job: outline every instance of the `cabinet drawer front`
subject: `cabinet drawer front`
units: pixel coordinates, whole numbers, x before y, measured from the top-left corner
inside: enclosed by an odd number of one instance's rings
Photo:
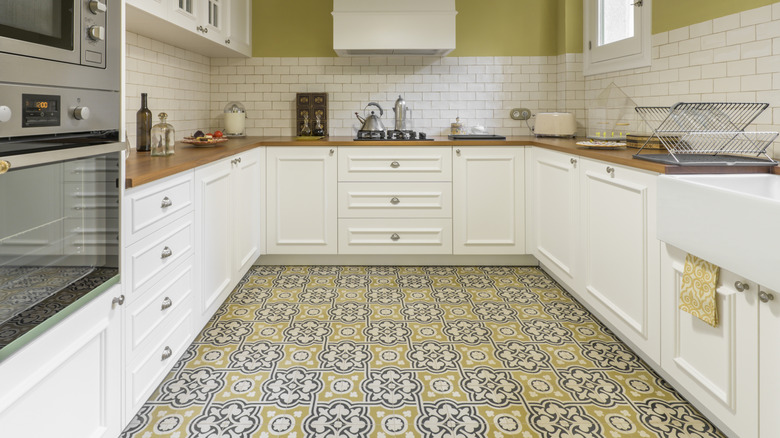
[[[162,226],[170,222],[177,213],[192,209],[194,193],[194,187],[191,173],[181,178],[176,178],[161,184],[155,183],[150,187],[137,192],[133,192],[127,196],[129,217],[130,241],[136,241]]]
[[[450,218],[452,213],[452,189],[450,183],[339,183],[339,217],[348,218]]]
[[[127,315],[127,331],[130,337],[128,353],[131,355],[148,344],[156,342],[160,333],[168,321],[179,318],[181,314],[192,310],[193,272],[193,261],[191,259],[177,266],[172,273],[165,278],[147,293],[129,305]]]
[[[190,256],[193,251],[193,222],[191,217],[188,217],[180,223],[171,224],[153,235],[131,246],[128,251],[128,263],[126,264],[130,281],[130,288],[133,296],[138,296],[144,288],[150,286],[163,278],[177,262]]]
[[[148,348],[140,349],[130,363],[127,372],[127,384],[129,401],[132,407],[129,411],[136,413],[173,366],[189,344],[192,338],[194,317],[191,310],[184,312],[171,324],[166,327],[166,332],[154,338],[160,342],[152,343]]]
[[[452,171],[451,147],[419,147],[415,148],[407,147],[341,147],[339,151],[339,164],[338,169],[340,181],[451,181]]]
[[[339,224],[339,254],[452,254],[452,219],[340,219]]]

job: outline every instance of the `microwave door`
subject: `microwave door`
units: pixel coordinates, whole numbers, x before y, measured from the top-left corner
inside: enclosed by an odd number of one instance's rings
[[[80,5],[74,0],[1,0],[0,5],[0,52],[27,57],[38,58],[75,64],[80,63],[81,53],[80,47],[81,35]]]

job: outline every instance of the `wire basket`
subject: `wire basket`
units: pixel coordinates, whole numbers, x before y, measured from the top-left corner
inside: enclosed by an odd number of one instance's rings
[[[653,131],[651,136],[633,157],[670,164],[693,165],[778,165],[766,154],[766,150],[778,136],[778,132],[747,132],[743,131],[770,105],[766,103],[687,103],[683,102],[670,107],[636,107],[636,111]],[[644,148],[654,137],[669,151],[668,155],[649,154],[639,155]]]

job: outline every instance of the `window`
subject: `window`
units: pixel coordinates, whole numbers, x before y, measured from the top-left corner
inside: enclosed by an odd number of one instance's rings
[[[651,61],[650,49],[651,29],[651,0],[584,0],[584,60],[583,71],[585,75],[600,74],[633,68],[649,66]]]

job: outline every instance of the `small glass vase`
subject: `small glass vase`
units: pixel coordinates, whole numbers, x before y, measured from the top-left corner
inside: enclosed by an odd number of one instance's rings
[[[171,124],[167,124],[167,114],[163,112],[158,115],[160,119],[160,123],[156,124],[152,127],[151,134],[152,139],[151,144],[151,156],[165,156],[174,154],[175,138],[175,131]]]

